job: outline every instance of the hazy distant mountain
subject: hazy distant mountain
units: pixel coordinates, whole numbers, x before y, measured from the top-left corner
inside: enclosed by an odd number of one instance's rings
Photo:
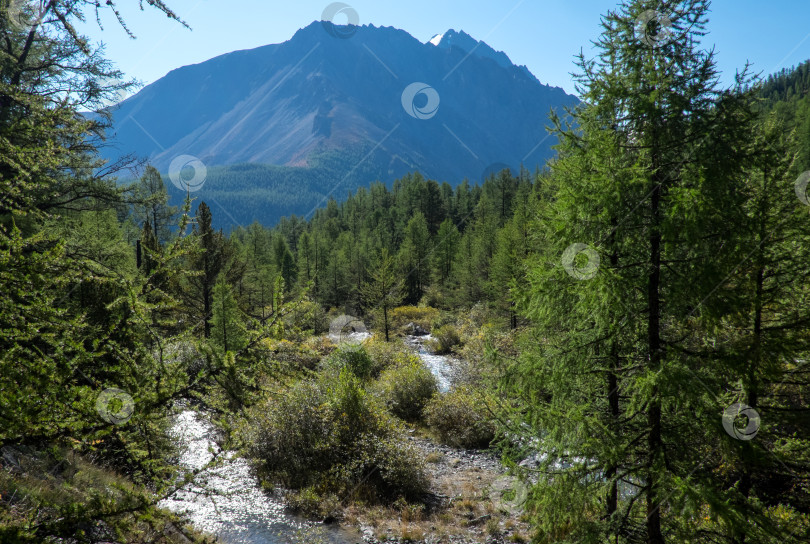
[[[350,190],[378,179],[387,182],[417,169],[428,177],[455,185],[466,177],[475,182],[489,165],[497,163],[533,168],[550,157],[552,141],[546,131],[548,110],[577,103],[561,89],[541,84],[525,67],[515,67],[506,55],[464,33],[451,30],[425,44],[404,31],[388,27],[351,27],[350,37],[335,37],[348,29],[318,22],[301,29],[287,42],[226,54],[196,65],[178,68],[115,107],[112,146],[105,152],[109,158],[133,152],[148,159],[164,173],[174,158],[181,155],[195,156],[214,172],[197,195],[204,199],[208,190],[227,200],[238,198],[242,205],[221,204],[234,217],[229,222],[273,221],[277,213],[306,213],[327,194],[342,198]],[[229,186],[230,165],[278,165],[236,169],[242,176],[233,188]],[[261,201],[279,209],[269,215]],[[296,186],[285,185],[286,178],[296,179]],[[250,181],[241,174],[250,170]],[[277,166],[294,167],[295,172]]]
[[[476,40],[471,36],[463,31],[456,32],[455,30],[451,29],[444,33],[436,35],[428,42],[438,47],[448,49],[454,47],[461,49],[464,53],[493,60],[501,66],[508,69],[514,66],[509,57],[503,52],[495,50],[483,41]],[[526,66],[518,66],[532,79],[536,79]]]

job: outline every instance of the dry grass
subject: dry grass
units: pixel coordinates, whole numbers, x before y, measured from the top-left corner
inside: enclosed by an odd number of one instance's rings
[[[499,507],[497,492],[490,489],[494,480],[501,476],[476,467],[457,471],[434,481],[434,492],[449,497],[444,506],[431,512],[426,512],[421,505],[414,505],[399,501],[390,507],[369,507],[358,505],[347,507],[343,522],[371,527],[376,539],[383,541],[389,537],[396,537],[405,542],[423,542],[428,535],[435,541],[445,541],[452,537],[462,537],[470,541],[484,543],[495,537],[503,536],[505,540],[515,542],[528,542],[529,526],[519,519],[516,513]]]
[[[431,452],[426,456],[425,461],[428,463],[438,463],[442,461],[445,455],[440,452]]]

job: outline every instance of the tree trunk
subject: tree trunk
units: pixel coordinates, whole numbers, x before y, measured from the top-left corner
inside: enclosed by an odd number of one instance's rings
[[[389,323],[388,318],[387,305],[383,305],[384,323],[385,341],[389,343]]]
[[[211,291],[207,281],[203,287],[203,297],[204,325],[204,338],[210,338],[211,334],[210,326],[211,304]]]
[[[660,205],[662,185],[654,155],[654,173],[652,181],[654,185],[651,197],[651,222],[649,242],[650,255],[649,260],[650,269],[648,279],[648,353],[650,364],[649,370],[654,373],[660,371],[662,360],[660,330],[660,287],[661,281],[660,274],[661,256]],[[664,539],[661,530],[661,523],[657,462],[662,452],[661,421],[661,403],[658,386],[653,386],[648,408],[648,430],[647,445],[648,449],[647,470],[647,491],[646,502],[647,512],[646,527],[648,544],[664,544]]]
[[[619,403],[618,378],[615,372],[619,367],[619,348],[617,340],[612,340],[610,350],[610,370],[607,375],[607,398],[613,433],[618,435]],[[606,503],[606,516],[609,520],[618,509],[618,482],[612,481]],[[618,226],[618,220],[614,218],[610,221],[613,228],[610,238],[610,242],[613,249],[610,255],[610,264],[613,269],[617,269],[619,260],[615,237]],[[618,467],[609,465],[606,469],[606,476],[608,480],[613,480],[618,472]]]

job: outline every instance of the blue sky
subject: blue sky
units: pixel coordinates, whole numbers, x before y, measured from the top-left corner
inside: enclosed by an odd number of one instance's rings
[[[617,5],[617,0],[426,0],[393,1],[383,0],[343,0],[357,11],[361,23],[402,28],[423,42],[450,28],[464,31],[507,53],[515,64],[525,64],[541,81],[574,92],[570,74],[574,70],[573,57],[583,48],[588,55],[591,41],[599,35],[600,15]],[[286,41],[298,29],[320,18],[330,0],[297,0],[282,2],[271,0],[165,0],[193,29],[188,30],[145,5],[144,12],[138,11],[136,0],[119,0],[120,8],[137,40],[130,40],[108,11],[102,22],[104,30],[99,29],[92,14],[80,29],[94,41],[106,43],[106,55],[126,74],[147,84],[161,77],[174,68],[203,61],[226,52]],[[810,0],[714,0],[704,47],[716,47],[718,66],[724,74],[724,82],[730,82],[735,71],[750,60],[756,70],[766,74],[810,59]]]

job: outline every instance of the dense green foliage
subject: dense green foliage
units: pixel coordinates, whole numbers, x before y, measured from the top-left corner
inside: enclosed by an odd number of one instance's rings
[[[216,228],[218,210],[187,197],[181,209],[171,206],[167,185],[152,167],[130,186],[113,180],[124,164],[102,165],[95,153],[107,118],[80,112],[98,108],[122,86],[102,84],[115,71],[69,24],[93,3],[48,2],[49,16],[27,26],[0,19],[0,334],[0,541],[169,541],[168,534],[193,533],[155,505],[185,480],[166,429],[179,400],[211,412],[223,431],[223,449],[240,437],[266,480],[295,488],[299,505],[326,495],[367,501],[418,500],[429,487],[419,458],[402,438],[402,419],[426,423],[444,442],[461,447],[487,447],[497,435],[512,461],[535,460],[527,509],[538,542],[641,542],[782,543],[810,539],[810,374],[809,235],[810,70],[808,62],[758,84],[742,74],[732,89],[718,88],[713,54],[699,49],[709,2],[629,0],[605,17],[595,60],[579,59],[582,106],[572,112],[572,125],[554,117],[558,155],[542,173],[499,171],[480,185],[438,183],[415,173],[386,186],[376,182],[339,203],[332,198],[306,220],[292,215],[271,228],[255,223],[227,234]],[[432,331],[434,351],[463,355],[456,389],[440,396],[430,371],[388,340],[406,329]],[[359,315],[383,334],[363,346],[339,346],[306,338],[326,332],[335,314]],[[674,34],[654,47],[639,38],[637,22],[649,8],[671,12]],[[263,168],[246,166],[228,188],[235,207],[261,204],[255,193]],[[290,197],[288,171],[277,171],[269,195],[318,200],[311,186]],[[148,4],[174,18],[161,1]]]
[[[574,542],[645,541],[778,542],[806,535],[807,485],[810,466],[797,452],[808,447],[807,421],[802,399],[808,388],[801,362],[807,358],[807,296],[805,274],[808,210],[793,190],[799,171],[792,155],[797,146],[778,118],[757,108],[757,89],[741,74],[734,89],[717,89],[713,55],[698,48],[708,4],[698,0],[665,6],[673,24],[673,35],[653,48],[638,37],[635,23],[655,2],[631,1],[605,16],[596,59],[581,59],[579,82],[585,106],[574,113],[576,127],[555,124],[561,142],[531,228],[536,249],[518,302],[532,325],[524,337],[522,353],[502,386],[519,402],[510,417],[523,446],[544,453],[530,502],[540,541]],[[734,420],[756,436],[744,435],[723,418]]]
[[[401,428],[374,396],[366,392],[364,383],[347,367],[336,373],[326,372],[311,380],[301,380],[282,396],[271,397],[253,411],[247,431],[248,453],[256,462],[262,477],[290,488],[320,495],[338,495],[344,500],[358,498],[369,501],[402,497],[411,500],[418,499],[427,489],[427,481],[422,464],[415,450],[403,440]]]
[[[763,108],[767,111],[772,111],[780,121],[782,129],[788,131],[795,131],[796,154],[795,159],[795,170],[802,171],[810,169],[810,61],[807,61],[791,69],[784,69],[778,73],[769,76],[761,87],[760,94],[763,99]]]
[[[177,400],[194,400],[221,413],[249,405],[257,392],[251,376],[264,364],[259,339],[278,333],[273,327],[285,311],[279,304],[262,319],[243,323],[242,336],[220,337],[208,344],[211,322],[230,332],[235,322],[227,289],[212,289],[222,269],[230,280],[239,272],[227,241],[207,227],[204,203],[193,220],[188,202],[180,214],[170,206],[163,182],[152,168],[133,186],[120,187],[112,176],[127,164],[103,165],[96,153],[106,121],[104,113],[87,117],[81,110],[99,108],[127,83],[104,84],[118,75],[96,49],[74,31],[73,22],[86,11],[110,9],[112,5],[72,1],[43,3],[44,13],[30,12],[38,3],[13,3],[23,9],[11,18],[9,2],[2,2],[0,78],[0,402],[0,464],[0,542],[110,541],[157,542],[200,540],[178,519],[155,507],[160,499],[171,495],[187,476],[176,465],[176,450],[166,431]],[[214,293],[224,309],[224,314],[212,315],[210,302]],[[148,3],[171,18],[177,18],[161,1]],[[181,300],[200,301],[200,305],[182,305]]]
[[[382,372],[374,391],[392,414],[404,420],[413,421],[420,419],[425,406],[430,399],[439,392],[436,379],[430,371],[417,357],[405,363],[390,367]]]
[[[382,369],[382,365],[371,357],[366,349],[362,346],[344,345],[322,360],[321,365],[324,370],[337,374],[347,370],[352,375],[363,380],[367,380],[373,377],[378,377]]]
[[[282,219],[276,228],[269,231],[256,224],[236,229],[231,237],[249,268],[239,287],[241,292],[256,293],[251,298],[265,299],[260,270],[282,271],[284,265],[280,256],[290,250],[296,265],[296,283],[288,283],[293,291],[308,289],[309,296],[324,307],[364,316],[378,324],[383,333],[397,321],[393,308],[401,303],[417,305],[420,301],[443,309],[470,306],[485,299],[500,310],[502,317],[516,326],[517,318],[506,285],[520,274],[522,262],[514,260],[526,254],[526,204],[532,191],[534,177],[524,170],[516,176],[505,170],[488,179],[482,186],[471,186],[465,182],[456,187],[425,179],[417,173],[396,181],[391,188],[376,182],[368,189],[361,189],[340,204],[332,200],[308,221],[294,216]],[[496,246],[499,239],[507,240],[505,248]],[[254,266],[258,268],[255,277],[250,268]],[[281,253],[272,249],[283,246]]]
[[[389,157],[381,150],[375,150],[369,145],[359,145],[351,149],[319,151],[309,155],[305,166],[285,166],[261,164],[241,164],[211,167],[207,170],[205,196],[209,201],[218,203],[229,214],[216,216],[214,225],[218,228],[238,224],[247,225],[254,221],[266,225],[276,224],[280,218],[294,213],[302,216],[313,213],[331,198],[344,198],[349,189],[366,184],[370,180],[390,176],[378,165],[389,163]],[[183,198],[184,193],[170,185],[169,190],[173,198]]]
[[[468,448],[486,448],[495,437],[495,429],[486,399],[482,396],[481,392],[469,387],[459,387],[443,395],[435,397],[425,408],[426,421],[429,426],[438,436],[442,442],[455,447]]]

